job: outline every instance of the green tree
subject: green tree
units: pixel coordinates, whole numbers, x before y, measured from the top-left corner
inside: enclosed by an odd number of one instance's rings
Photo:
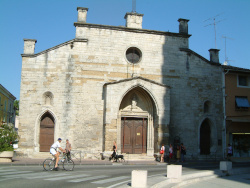
[[[14,103],[15,115],[17,115],[18,117],[19,113],[19,100],[15,100]]]
[[[7,125],[9,124],[4,124],[0,126],[0,152],[5,151],[11,151],[15,150],[13,148],[13,144],[17,142],[18,136],[17,132],[15,130],[14,126],[11,124]]]

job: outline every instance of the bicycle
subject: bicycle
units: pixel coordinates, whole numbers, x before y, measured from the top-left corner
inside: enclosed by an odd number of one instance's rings
[[[65,152],[63,155],[63,158],[59,160],[58,165],[62,163],[63,165],[63,169],[67,171],[72,171],[74,168],[74,163],[72,159],[67,157],[67,155]],[[45,161],[43,163],[43,168],[47,171],[52,171],[54,169],[56,161],[57,160],[53,157],[54,158],[49,158],[45,159]]]

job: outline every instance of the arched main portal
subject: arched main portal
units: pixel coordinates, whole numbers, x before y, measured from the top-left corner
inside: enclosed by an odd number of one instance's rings
[[[207,119],[205,119],[201,125],[200,130],[200,154],[203,155],[208,155],[210,154],[211,140],[211,132],[210,121]]]
[[[54,141],[54,125],[55,125],[53,116],[48,112],[42,116],[40,124],[40,135],[39,140],[40,148],[40,152],[49,152],[50,148]]]
[[[120,137],[121,151],[122,153],[137,154],[148,153],[148,149],[153,150],[154,138],[153,134],[154,130],[153,126],[154,118],[155,106],[152,99],[146,91],[142,88],[138,86],[127,93],[124,97],[122,101],[119,109],[120,129],[121,132]]]

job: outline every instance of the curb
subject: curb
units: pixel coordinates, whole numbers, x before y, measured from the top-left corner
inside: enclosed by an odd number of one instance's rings
[[[226,176],[243,174],[250,173],[250,168],[248,167],[244,167],[240,168],[235,168],[228,172],[223,172],[219,170],[213,170],[202,172],[195,173],[191,173],[184,175],[179,179],[168,179],[164,181],[158,183],[152,186],[151,188],[178,188],[182,186],[207,180],[214,178],[222,177]]]

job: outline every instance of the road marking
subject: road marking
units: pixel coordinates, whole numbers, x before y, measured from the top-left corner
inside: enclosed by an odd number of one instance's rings
[[[30,173],[33,171],[14,171],[10,172],[6,172],[8,173],[4,172],[1,172],[0,175],[4,175],[13,174],[17,174],[26,173]]]
[[[68,174],[67,176],[59,177],[49,178],[44,180],[54,181],[55,180],[59,180],[72,179],[82,177],[86,177],[90,175],[84,174],[78,175],[74,175]]]
[[[131,180],[130,178],[129,180],[128,180],[121,182],[118,183],[110,186],[108,187],[105,188],[111,188],[119,186],[122,184],[126,184],[132,181]],[[158,174],[149,176],[147,177],[152,177],[161,175],[163,174]]]
[[[93,182],[90,183],[98,184],[102,184],[111,182],[125,179],[130,178],[127,176],[120,176],[120,177],[105,179],[106,180],[101,180]]]
[[[17,171],[16,169],[12,169],[14,170],[10,169],[8,170],[0,170],[0,172],[4,172]]]
[[[20,174],[6,175],[1,177],[21,177],[25,178],[28,177],[26,178],[36,176],[38,175],[41,176],[48,173],[43,172],[41,173],[42,172],[39,172],[35,173],[28,173]]]
[[[68,181],[69,182],[73,182],[74,183],[87,181],[96,179],[108,177],[109,176],[102,175],[101,176],[97,176],[85,178],[72,180]]]
[[[42,176],[38,174],[37,176],[33,177],[25,177],[25,179],[29,179],[44,178],[48,178],[52,177],[50,178],[54,177],[68,175],[68,173],[58,173],[60,174],[47,173],[47,175],[44,175]]]

